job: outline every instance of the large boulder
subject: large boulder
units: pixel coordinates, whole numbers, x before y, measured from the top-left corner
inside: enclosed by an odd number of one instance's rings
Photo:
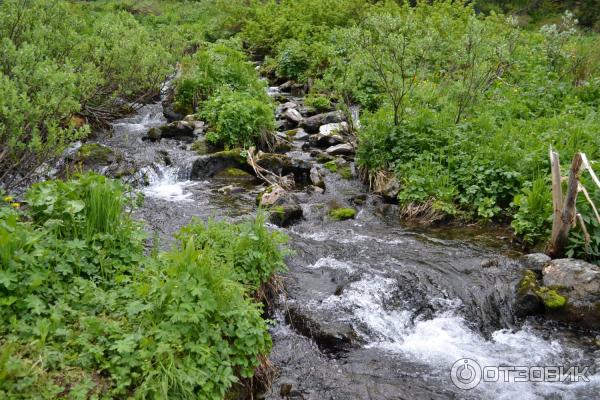
[[[547,261],[541,273],[531,270],[525,270],[523,277],[518,286],[515,311],[521,316],[543,313],[548,318],[563,322],[575,324],[585,328],[600,329],[600,267],[581,260],[569,259],[556,259],[558,260]]]
[[[254,173],[253,169],[247,164],[245,157],[241,155],[241,150],[237,149],[218,152],[202,156],[196,159],[193,163],[190,178],[193,180],[201,180],[213,177],[226,169],[233,168],[252,174]]]
[[[299,182],[305,181],[309,174],[312,166],[308,161],[301,159],[291,157],[285,154],[267,153],[259,152],[256,158],[257,165],[270,171],[277,175],[282,176],[293,174],[296,181]]]
[[[550,261],[543,269],[543,286],[550,288],[554,288],[558,294],[564,297],[567,301],[564,307],[558,308],[552,312],[552,318],[566,322],[575,323],[582,326],[592,328],[600,328],[600,267],[581,260],[569,259],[558,259]]]
[[[278,226],[287,226],[303,217],[303,211],[296,196],[279,186],[271,186],[261,195],[259,204],[269,211],[269,221]]]
[[[343,113],[339,111],[334,111],[327,113],[319,114],[306,118],[300,123],[300,127],[301,127],[309,133],[318,133],[321,126],[334,123],[340,123],[345,121],[346,119]]]

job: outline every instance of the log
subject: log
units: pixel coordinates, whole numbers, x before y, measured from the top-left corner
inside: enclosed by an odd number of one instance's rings
[[[562,213],[563,203],[563,196],[561,184],[561,176],[560,167],[559,154],[550,149],[551,172],[552,182],[553,215],[552,238],[556,237],[561,226],[560,222]]]
[[[554,213],[554,218],[553,231],[548,254],[551,258],[560,258],[564,256],[565,249],[568,242],[568,235],[571,227],[575,221],[576,215],[576,202],[579,186],[579,179],[582,167],[582,157],[580,153],[576,153],[573,159],[569,175],[567,194],[562,207],[562,213]],[[553,195],[554,193],[554,172],[553,170]],[[556,202],[555,198],[552,202]]]

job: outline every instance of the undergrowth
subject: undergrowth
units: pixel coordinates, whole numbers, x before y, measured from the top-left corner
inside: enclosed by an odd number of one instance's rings
[[[37,184],[26,194],[28,205],[16,207],[8,196],[0,209],[0,397],[10,399],[99,398],[222,399],[235,382],[251,376],[269,351],[271,341],[261,305],[252,296],[275,272],[284,269],[282,246],[286,239],[280,234],[267,231],[260,216],[255,220],[236,224],[194,221],[182,230],[173,249],[165,252],[153,251],[149,256],[144,249],[145,231],[126,214],[136,201],[121,184],[96,175],[84,175],[68,182],[49,181]]]

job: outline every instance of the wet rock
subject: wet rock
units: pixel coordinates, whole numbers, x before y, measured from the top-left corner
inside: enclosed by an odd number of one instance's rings
[[[580,260],[570,259],[557,259],[550,262],[543,270],[543,283],[545,287],[549,288],[545,304],[551,303],[557,306],[549,313],[551,318],[561,321],[572,323],[588,328],[596,329],[600,328],[600,267]],[[566,300],[565,304],[562,299]]]
[[[190,147],[190,149],[200,155],[204,155],[217,152],[223,149],[222,147],[216,146],[209,142],[203,136],[194,142]]]
[[[347,179],[353,179],[353,174],[352,169],[349,163],[342,159],[340,158],[328,162],[324,164],[324,167],[330,171],[330,172],[339,174],[342,178]]]
[[[85,170],[93,170],[97,171],[103,167],[107,166],[117,161],[117,156],[114,151],[110,148],[101,144],[95,143],[85,143],[73,155],[68,156],[68,160],[71,164],[75,164],[81,167]]]
[[[240,193],[244,191],[244,189],[240,187],[231,185],[228,185],[218,189],[218,192],[226,195]]]
[[[297,97],[301,97],[305,95],[306,91],[306,86],[302,84],[293,84],[290,89],[290,92],[292,96]]]
[[[292,129],[294,127],[286,120],[277,120],[275,124],[275,129],[278,131],[284,131]]]
[[[279,86],[278,88],[280,92],[285,93],[290,93],[294,84],[292,81],[287,81]]]
[[[339,123],[344,122],[346,118],[342,112],[338,111],[334,111],[327,113],[319,114],[306,118],[300,123],[300,127],[304,129],[309,133],[318,133],[321,126],[334,123]]]
[[[345,122],[341,122],[337,123],[330,123],[323,125],[319,127],[319,134],[324,136],[343,135],[349,133],[349,125]]]
[[[538,314],[543,312],[546,317],[555,320],[575,324],[585,328],[600,329],[600,267],[580,260],[568,259],[551,260],[543,269],[540,280],[540,273],[532,270],[525,270],[522,278],[518,285],[515,308],[516,313],[521,316]]]
[[[557,259],[549,262],[547,266],[543,269],[543,282],[545,286],[563,286],[569,293],[571,301],[585,301],[596,300],[600,298],[600,267],[581,260],[569,259]]]
[[[393,173],[379,173],[374,181],[373,186],[373,192],[383,197],[385,200],[394,202],[397,201],[397,197],[401,189],[400,183],[399,182]]]
[[[185,116],[184,114],[175,111],[174,108],[172,104],[168,102],[163,102],[163,114],[169,123],[171,122],[183,120]]]
[[[281,105],[281,108],[284,109],[293,109],[297,110],[299,108],[299,104],[295,102],[289,101]]]
[[[342,155],[352,155],[355,153],[354,148],[351,144],[345,143],[343,143],[338,145],[332,146],[326,149],[326,153],[333,156]]]
[[[194,132],[195,126],[193,123],[184,121],[177,121],[162,126],[159,128],[161,132],[161,138],[170,138],[174,139],[191,138],[194,136]]]
[[[288,312],[286,316],[289,324],[301,334],[314,340],[320,348],[327,352],[337,353],[338,352],[343,352],[349,348],[355,346],[360,342],[356,333],[350,323],[317,315],[313,315],[313,311],[308,308],[296,303],[292,303],[288,305]]]
[[[190,178],[193,180],[201,180],[212,177],[224,170],[230,168],[236,168],[251,174],[255,171],[246,163],[246,159],[241,154],[241,150],[235,148],[234,150],[224,151],[214,153],[202,156],[196,159],[193,163]]]
[[[159,128],[151,128],[147,133],[146,139],[153,141],[158,141],[160,140],[162,136],[161,131]]]
[[[309,136],[309,135],[304,129],[300,128],[296,130],[295,134],[294,139],[300,141],[304,141],[308,140]]]
[[[551,258],[545,254],[541,253],[534,253],[532,254],[528,254],[523,256],[518,259],[520,263],[524,268],[538,272],[541,272],[546,265],[551,261]]]
[[[272,186],[265,191],[260,198],[260,205],[266,208],[269,212],[269,221],[275,225],[284,227],[302,218],[303,212],[295,195],[278,186]]]
[[[316,134],[310,136],[309,141],[310,145],[314,147],[327,148],[343,143],[344,140],[342,136],[337,134],[327,135]]]
[[[282,116],[289,122],[295,125],[299,124],[303,119],[303,118],[299,111],[295,110],[296,109],[289,108],[284,112]]]
[[[255,176],[249,173],[238,168],[233,167],[229,167],[215,174],[214,178],[216,179],[229,181],[244,182],[254,181],[256,179]]]
[[[325,187],[325,182],[323,177],[320,171],[317,167],[312,167],[310,171],[310,179],[313,185],[320,188],[324,189]]]
[[[293,158],[285,154],[267,153],[259,152],[259,153],[256,159],[258,165],[280,176],[284,176],[290,174],[294,174],[295,181],[300,182],[306,180],[309,174],[311,167],[310,163],[308,161],[301,159]]]

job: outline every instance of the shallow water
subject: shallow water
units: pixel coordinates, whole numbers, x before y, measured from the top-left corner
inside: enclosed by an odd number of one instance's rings
[[[353,221],[333,222],[327,216],[328,205],[352,206],[358,196],[363,196],[368,192],[357,180],[344,180],[334,174],[327,174],[325,194],[298,193],[306,219],[288,229],[280,229],[288,234],[294,254],[288,258],[289,272],[283,275],[287,294],[280,299],[274,315],[276,323],[272,329],[274,344],[271,359],[278,372],[267,398],[282,398],[280,387],[292,388],[288,398],[319,399],[514,398],[524,399],[559,398],[596,399],[600,390],[600,348],[593,342],[600,338],[593,333],[580,334],[570,328],[538,320],[516,321],[512,312],[513,290],[521,274],[520,267],[512,258],[514,251],[492,235],[450,232],[403,228],[393,213],[384,213],[374,198],[368,197]],[[240,193],[224,194],[221,189],[229,183],[216,180],[190,181],[187,174],[196,156],[187,145],[171,139],[152,144],[141,139],[148,129],[165,123],[159,103],[144,107],[136,116],[115,122],[112,135],[103,135],[98,140],[124,153],[127,158],[135,160],[149,185],[138,188],[146,197],[144,206],[135,214],[167,239],[193,217],[239,219],[256,213],[255,197],[261,187],[249,185]],[[450,374],[453,363],[462,358],[473,359],[482,366],[574,366],[592,366],[590,382],[578,383],[511,382],[482,383],[467,392],[452,385]],[[485,262],[491,259],[498,261],[489,268]],[[306,152],[301,157],[312,160]]]

